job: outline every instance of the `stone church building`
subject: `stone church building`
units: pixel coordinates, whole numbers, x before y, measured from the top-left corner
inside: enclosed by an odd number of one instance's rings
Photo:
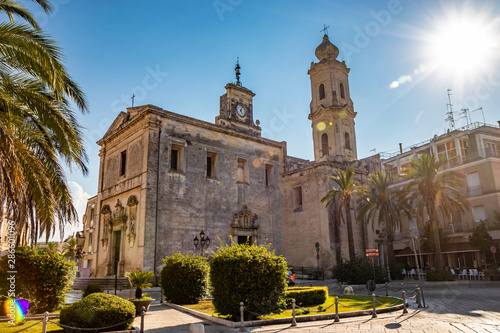
[[[315,52],[318,62],[312,62],[309,71],[312,96],[309,115],[313,134],[314,162],[288,156],[286,143],[262,138],[258,120],[253,118],[259,111],[253,109],[254,92],[242,86],[239,77],[239,65],[236,66],[236,82],[227,84],[214,123],[209,123],[151,105],[133,107],[119,114],[102,139],[97,142],[100,146],[100,166],[97,195],[89,200],[84,220],[84,249],[87,253],[85,266],[92,270],[92,276],[123,275],[134,268],[160,272],[163,257],[177,253],[203,253],[203,249],[195,248],[193,241],[202,232],[212,240],[208,251],[215,250],[219,243],[246,242],[269,245],[293,267],[322,267],[328,277],[337,261],[334,241],[335,231],[340,232],[342,256],[348,258],[347,234],[345,224],[335,229],[330,211],[319,201],[333,185],[329,180],[338,168],[355,167],[358,180],[363,181],[381,166],[377,156],[363,160],[357,160],[355,124],[356,113],[350,96],[349,71],[345,63],[337,60],[340,51],[325,36]],[[361,225],[353,223],[356,254],[364,254],[366,236]]]

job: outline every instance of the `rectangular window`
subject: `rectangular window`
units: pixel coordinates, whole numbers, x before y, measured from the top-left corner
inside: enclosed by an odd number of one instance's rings
[[[273,177],[272,178],[273,172],[273,165],[267,164],[265,166],[265,183],[266,187],[268,187],[272,185],[272,181]]]
[[[452,161],[456,160],[457,156],[457,153],[454,140],[453,140],[442,144],[441,144],[437,146],[438,154],[438,160],[441,161]]]
[[[170,170],[173,171],[182,171],[183,167],[183,146],[174,144],[173,143],[171,147],[170,158]]]
[[[486,214],[484,206],[477,206],[473,207],[473,214],[474,222],[480,222],[481,220],[484,221],[486,220]]]
[[[93,263],[92,259],[88,259],[90,260],[87,260],[87,267],[85,268],[92,268],[92,261]]]
[[[480,181],[479,174],[478,172],[473,172],[471,173],[467,173],[467,183],[468,187],[467,188],[468,192],[468,196],[474,196],[481,195],[482,193]]]
[[[248,178],[247,161],[244,159],[242,159],[238,158],[237,175],[237,181],[243,183],[248,183]]]
[[[94,220],[94,216],[95,212],[94,213],[94,208],[92,208],[91,211],[90,216],[90,220],[93,221]]]
[[[486,155],[487,157],[498,156],[498,153],[496,145],[494,142],[486,142]]]
[[[460,153],[462,157],[463,158],[467,157],[468,143],[468,141],[463,139],[461,139],[459,140],[460,146]]]
[[[126,171],[127,155],[127,154],[126,150],[121,152],[121,159],[120,176],[124,176]]]
[[[302,203],[303,205],[302,198],[302,190],[301,186],[297,186],[293,188],[293,195],[292,193],[293,205],[294,211],[298,211],[302,210]]]
[[[89,235],[88,241],[88,245],[91,246],[93,241],[93,233],[89,233],[88,235]]]
[[[207,152],[206,163],[207,163],[206,167],[206,177],[209,178],[216,178],[217,176],[217,154],[212,152]]]

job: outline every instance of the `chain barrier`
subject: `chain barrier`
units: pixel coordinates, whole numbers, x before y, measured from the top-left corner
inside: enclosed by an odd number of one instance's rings
[[[102,330],[116,327],[124,324],[130,321],[128,320],[124,321],[120,323],[109,326],[104,327],[88,328],[84,328],[74,327],[66,325],[56,322],[49,320],[47,321],[58,326],[62,328],[70,329],[74,330],[85,331],[91,331]]]
[[[371,300],[365,303],[360,304],[352,306],[346,305],[340,302],[338,302],[338,304],[343,306],[347,308],[356,308],[371,304],[372,302]]]
[[[394,303],[387,305],[387,307],[391,307],[397,305],[399,302],[399,300]],[[381,302],[380,301],[376,299],[376,302],[381,305],[384,305],[385,307],[385,303]]]
[[[24,331],[39,324],[40,323],[44,322],[43,321],[43,319],[29,326],[13,332],[11,333],[16,333]]]
[[[406,295],[406,299],[414,299],[418,296],[416,295],[410,297]]]
[[[295,307],[300,309],[304,311],[317,313],[321,313],[324,312],[336,304],[334,303],[329,306],[321,310],[318,310],[318,311],[305,308],[303,308],[300,306],[296,304]]]

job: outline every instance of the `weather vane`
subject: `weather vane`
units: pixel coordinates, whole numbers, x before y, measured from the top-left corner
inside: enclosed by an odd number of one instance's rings
[[[323,24],[323,29],[319,31],[324,32],[324,34],[328,36],[328,28],[330,27],[325,24]]]

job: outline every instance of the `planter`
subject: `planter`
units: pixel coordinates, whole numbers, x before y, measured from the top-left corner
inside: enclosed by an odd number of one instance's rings
[[[130,301],[135,305],[136,311],[136,316],[140,315],[142,310],[142,307],[145,307],[145,311],[147,312],[151,303],[155,300],[153,299],[151,300],[128,300]]]

